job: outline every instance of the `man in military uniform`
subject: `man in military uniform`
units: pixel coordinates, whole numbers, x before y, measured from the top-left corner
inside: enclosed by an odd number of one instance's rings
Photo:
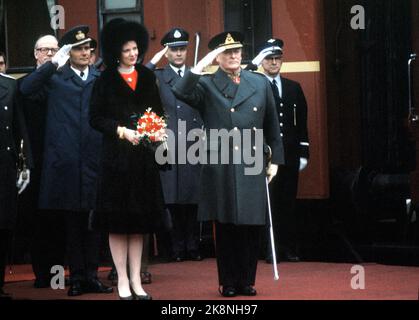
[[[199,250],[199,224],[197,220],[197,207],[199,191],[200,165],[192,165],[187,162],[183,164],[177,162],[171,166],[171,170],[161,171],[162,184],[165,198],[165,202],[169,209],[172,217],[173,227],[171,234],[172,259],[177,262],[187,259],[197,261],[202,260]],[[161,98],[168,116],[168,129],[175,133],[174,150],[171,150],[172,156],[178,159],[178,153],[179,139],[186,139],[190,131],[202,127],[203,123],[197,110],[193,109],[189,105],[175,97],[171,89],[184,75],[190,69],[185,65],[187,57],[187,47],[189,40],[189,33],[181,28],[176,27],[167,32],[161,41],[161,45],[166,48],[156,54],[147,67],[153,70],[164,54],[169,63],[162,69],[155,70],[156,77],[159,81]],[[186,148],[194,143],[191,141],[187,141]]]
[[[243,38],[242,33],[230,31],[219,34],[212,38],[208,46],[212,51],[172,87],[175,95],[200,112],[206,129],[205,150],[208,159],[217,159],[229,157],[229,161],[204,161],[202,165],[198,219],[202,221],[214,221],[216,241],[216,249],[219,283],[222,288],[221,293],[225,298],[240,295],[255,296],[256,292],[254,287],[256,274],[260,236],[266,225],[267,200],[266,187],[266,173],[270,181],[275,176],[279,165],[283,164],[283,150],[274,98],[269,83],[264,76],[241,69]],[[249,163],[239,156],[250,152],[260,158],[259,169],[248,173]],[[215,58],[220,67],[215,74],[202,76],[203,71]],[[263,140],[270,146],[272,156],[270,166],[265,174],[265,164],[266,156]],[[214,138],[214,132],[232,132],[226,142],[220,142],[219,137]],[[244,138],[240,142],[237,136]]]
[[[44,145],[43,161],[39,201],[39,208],[64,215],[65,219],[67,239],[67,252],[70,269],[71,286],[68,292],[68,296],[76,296],[86,293],[111,293],[113,289],[103,285],[97,278],[99,258],[100,235],[89,228],[91,213],[96,204],[96,183],[101,143],[101,134],[90,127],[88,117],[90,98],[94,82],[99,76],[99,72],[94,68],[89,66],[91,50],[90,43],[92,39],[87,34],[89,30],[88,26],[78,26],[65,33],[59,44],[62,47],[51,60],[47,62],[23,80],[20,86],[21,93],[25,96],[30,96],[39,91],[44,91],[48,101]]]
[[[280,171],[277,177],[270,186],[271,199],[273,214],[273,224],[279,256],[282,259],[294,262],[300,261],[297,248],[298,234],[297,220],[295,208],[298,184],[299,171],[303,170],[307,165],[309,157],[309,145],[307,123],[307,103],[301,87],[299,83],[285,78],[280,75],[282,63],[284,42],[280,39],[270,39],[262,46],[258,55],[252,62],[256,65],[261,64],[263,72],[269,81],[274,95],[284,147],[285,157],[285,165]],[[271,249],[270,246],[267,251],[267,262],[272,262]]]
[[[5,269],[7,254],[9,249],[11,234],[15,226],[17,209],[17,192],[21,193],[26,187],[29,181],[30,168],[32,167],[32,161],[28,141],[24,118],[17,99],[17,83],[15,79],[4,74],[0,74],[0,182],[0,283],[0,299],[11,298],[3,290],[5,279]],[[19,154],[22,155],[20,160],[26,159],[26,168],[21,166],[19,176],[16,168],[19,161]],[[24,148],[20,149],[22,140]]]

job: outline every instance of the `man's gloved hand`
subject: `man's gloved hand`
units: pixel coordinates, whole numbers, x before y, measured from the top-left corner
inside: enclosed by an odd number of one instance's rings
[[[266,173],[268,178],[268,182],[269,184],[276,175],[277,175],[278,169],[278,165],[270,163],[269,164]]]
[[[300,171],[301,171],[305,169],[307,167],[308,163],[308,159],[306,158],[300,158],[299,172]]]
[[[65,65],[70,56],[69,55],[70,50],[71,52],[72,46],[71,44],[67,44],[69,45],[64,45],[54,56],[51,60],[51,62],[57,66],[57,68],[60,68]]]
[[[156,53],[152,59],[151,59],[150,63],[154,64],[152,65],[157,65],[164,55],[165,55],[169,48],[168,46],[165,46],[164,49]]]
[[[220,47],[208,53],[203,59],[199,61],[195,67],[191,70],[194,74],[202,74],[204,68],[211,64],[213,61],[218,55],[226,50],[226,47]]]
[[[272,54],[272,48],[267,48],[263,50],[252,60],[252,64],[259,66],[266,57],[267,56],[271,54]]]
[[[26,170],[21,171],[18,177],[16,184],[18,191],[19,196],[26,188],[30,182],[30,170],[28,169],[24,169]]]

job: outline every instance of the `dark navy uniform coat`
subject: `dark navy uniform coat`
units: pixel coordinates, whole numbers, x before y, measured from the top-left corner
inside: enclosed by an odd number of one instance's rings
[[[28,168],[33,167],[24,118],[17,99],[17,81],[4,75],[0,75],[0,229],[13,229],[16,221],[16,209],[17,193],[16,182],[17,176],[16,167],[20,150],[20,141],[24,139],[24,154],[27,159],[27,164]]]
[[[190,107],[189,105],[175,97],[171,89],[181,78],[168,64],[164,69],[159,69],[155,70],[155,74],[159,82],[159,90],[162,102],[168,117],[168,127],[175,135],[175,147],[171,154],[177,162],[170,166],[171,170],[160,171],[166,204],[198,204],[199,184],[201,167],[199,164],[193,165],[186,161],[186,164],[179,164],[178,149],[179,143],[179,139],[186,141],[187,134],[194,129],[202,129],[203,123],[198,111]],[[178,121],[183,121],[187,128],[178,126]],[[185,142],[186,150],[195,142]],[[147,68],[154,69],[153,64],[148,64]]]
[[[68,64],[57,71],[54,64],[48,62],[21,81],[20,90],[24,96],[29,96],[44,90],[47,101],[47,111],[41,181],[39,200],[39,209],[78,211],[87,211],[95,208],[96,198],[96,187],[100,152],[101,148],[101,134],[89,125],[89,107],[93,84],[101,73],[90,66],[87,80],[83,81],[71,68]]]

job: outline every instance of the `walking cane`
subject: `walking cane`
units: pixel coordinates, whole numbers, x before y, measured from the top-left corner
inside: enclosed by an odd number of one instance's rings
[[[271,246],[272,252],[273,264],[274,280],[279,280],[279,276],[277,264],[276,254],[274,236],[272,218],[271,206],[270,201],[269,185],[268,178],[265,178],[267,195],[268,207],[269,218],[270,228],[269,226],[270,236]]]

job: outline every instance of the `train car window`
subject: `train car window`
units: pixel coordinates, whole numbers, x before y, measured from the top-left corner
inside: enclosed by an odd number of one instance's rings
[[[272,23],[271,0],[224,0],[224,14],[225,30],[234,30],[242,32],[245,36],[244,50],[244,63],[250,62],[255,55],[258,46],[268,39],[272,37]]]
[[[8,73],[24,72],[34,65],[33,49],[34,43],[39,36],[45,34],[55,34],[55,32],[51,27],[49,9],[55,4],[55,0],[0,0],[0,50],[6,53],[8,60]]]
[[[99,13],[100,21],[100,28],[109,21],[115,18],[124,18],[128,20],[132,20],[141,23],[143,20],[142,10],[143,6],[141,0],[100,0],[100,15]]]

